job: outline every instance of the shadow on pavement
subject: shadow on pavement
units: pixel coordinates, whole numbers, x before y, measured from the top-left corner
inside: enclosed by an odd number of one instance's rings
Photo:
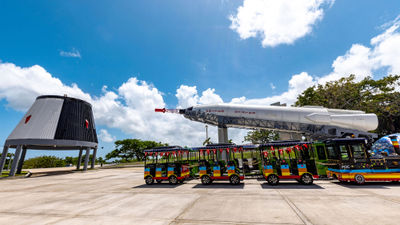
[[[42,172],[32,173],[29,178],[35,178],[49,176],[51,176],[64,175],[73,173],[78,171],[69,170],[67,171],[54,171]]]
[[[324,188],[316,184],[308,185],[303,185],[296,182],[297,183],[279,183],[279,184],[275,186],[269,185],[269,184],[265,182],[265,183],[260,184],[263,189],[324,189]]]
[[[192,187],[194,188],[211,189],[243,189],[245,185],[244,183],[240,183],[239,185],[232,185],[229,183],[219,183],[213,182],[213,183],[209,185],[197,184],[194,186]]]
[[[352,189],[387,189],[391,186],[400,186],[400,183],[396,182],[367,182],[361,185],[356,184],[351,182],[331,182],[334,184],[340,185],[340,186]]]
[[[154,189],[161,188],[161,189],[165,188],[169,189],[179,187],[181,184],[172,185],[168,183],[162,183],[158,184],[156,183],[151,184],[153,185],[142,184],[142,185],[131,187],[134,188],[145,188]]]

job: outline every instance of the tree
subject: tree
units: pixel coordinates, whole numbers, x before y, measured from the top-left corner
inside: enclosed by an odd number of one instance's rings
[[[31,158],[24,161],[23,168],[27,169],[30,168],[45,168],[58,167],[62,167],[66,165],[64,160],[61,158],[60,158],[53,156],[38,156],[40,157]]]
[[[144,150],[147,149],[163,146],[168,146],[168,144],[164,144],[160,142],[150,141],[143,141],[139,139],[126,139],[122,140],[118,140],[115,142],[116,148],[116,149],[107,154],[106,157],[107,160],[114,158],[120,158],[124,162],[130,161],[135,159],[140,161],[144,159]]]
[[[106,161],[101,157],[99,157],[98,160],[99,164],[100,162],[101,168],[105,162],[106,164]]]
[[[211,144],[214,144],[211,142],[211,138],[209,137],[206,139],[205,140],[203,143],[203,147],[204,146]]]
[[[334,81],[329,82],[323,85],[319,85],[308,88],[303,93],[298,96],[295,106],[316,105],[323,106],[329,108],[360,110],[370,113],[374,113],[378,116],[379,126],[375,132],[381,135],[392,133],[400,132],[400,93],[395,89],[400,83],[400,75],[390,75],[378,80],[373,80],[370,76],[360,81],[356,81],[354,75]]]
[[[249,141],[254,144],[263,144],[279,139],[279,133],[273,130],[261,129],[256,129],[258,130],[249,131],[245,137],[244,136],[244,141]]]

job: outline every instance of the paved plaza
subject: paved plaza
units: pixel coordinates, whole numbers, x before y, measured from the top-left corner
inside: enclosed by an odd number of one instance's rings
[[[145,185],[143,179],[143,168],[121,168],[119,169],[98,169],[85,172],[64,173],[59,175],[43,176],[19,179],[0,179],[0,224],[161,224],[342,224],[400,224],[400,184],[388,183],[369,184],[361,186],[348,184],[344,185],[330,181],[317,181],[313,186],[303,186],[293,182],[286,182],[272,188],[262,180],[252,179],[239,186],[233,186],[221,182],[208,186],[201,185],[197,179],[182,185],[156,184],[149,186]]]

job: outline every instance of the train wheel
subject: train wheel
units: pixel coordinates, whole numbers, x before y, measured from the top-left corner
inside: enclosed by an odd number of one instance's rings
[[[267,178],[267,182],[271,185],[278,185],[279,183],[279,177],[277,175],[273,174],[269,175]]]
[[[150,185],[154,183],[154,181],[152,177],[151,176],[147,176],[145,179],[145,183],[148,185]]]
[[[162,183],[162,180],[157,180],[155,181],[159,184]]]
[[[360,185],[365,183],[365,179],[363,175],[359,174],[356,174],[354,178],[355,182]]]
[[[240,180],[239,176],[235,175],[231,175],[229,179],[229,180],[231,184],[236,185],[240,184]]]
[[[170,176],[169,179],[169,183],[173,185],[176,185],[178,182],[178,178],[177,180],[176,176]]]
[[[307,173],[306,173],[302,175],[300,179],[301,179],[301,183],[305,185],[311,185],[313,183],[313,179],[312,175],[311,175]]]
[[[212,182],[211,178],[207,175],[203,175],[201,178],[201,180],[202,184],[207,185],[211,184]]]

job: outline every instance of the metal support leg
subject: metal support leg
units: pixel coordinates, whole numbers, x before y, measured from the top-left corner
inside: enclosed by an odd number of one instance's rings
[[[23,165],[27,150],[28,149],[24,146],[22,150],[22,152],[18,165],[16,174],[21,174],[22,169]]]
[[[77,165],[77,170],[79,170],[81,165],[82,158],[82,154],[83,150],[81,149],[80,148],[79,153]]]
[[[227,127],[218,127],[218,143],[221,144],[227,144],[229,142],[228,139],[228,132]],[[225,149],[222,153],[221,158],[222,160],[227,161],[227,153]]]
[[[9,176],[15,176],[16,171],[19,160],[21,154],[22,146],[20,145],[18,145],[16,149],[14,159],[12,163],[10,173],[9,171]]]
[[[86,171],[87,171],[89,159],[90,153],[90,148],[88,148],[87,150],[86,148],[86,153],[85,157],[84,166],[83,170]]]
[[[1,176],[6,160],[7,155],[9,147],[8,146],[4,146],[4,147],[0,160],[0,176]]]
[[[94,148],[93,150],[93,154],[91,164],[91,169],[94,169],[95,165],[96,156],[97,152],[97,148]]]
[[[218,127],[218,143],[221,144],[227,144],[228,142],[228,132],[227,127]]]

